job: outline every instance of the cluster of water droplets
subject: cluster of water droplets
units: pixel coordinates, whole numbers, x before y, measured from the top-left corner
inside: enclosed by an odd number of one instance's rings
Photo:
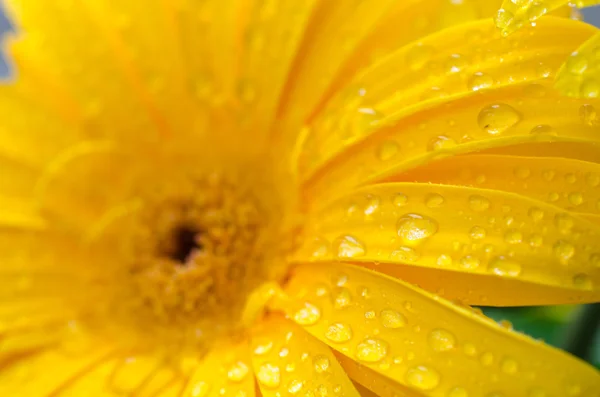
[[[574,266],[582,271],[570,271],[573,287],[581,289],[592,289],[593,283],[590,273],[596,265],[598,253],[592,251],[581,242],[582,232],[573,232],[582,226],[576,226],[579,221],[567,212],[558,212],[533,205],[528,208],[526,214],[515,216],[511,205],[494,203],[485,194],[473,193],[464,198],[449,197],[441,189],[439,193],[420,194],[414,198],[400,192],[389,197],[370,194],[361,198],[352,198],[346,207],[339,210],[338,215],[322,221],[322,227],[329,228],[332,223],[341,233],[333,238],[330,231],[327,236],[318,236],[308,243],[308,255],[314,260],[370,260],[376,262],[412,263],[449,269],[453,268],[474,273],[486,273],[509,278],[520,278],[537,277],[527,273],[530,254],[538,252],[548,256],[548,260],[561,264],[567,269]],[[443,213],[450,208],[458,208],[465,226],[459,225]],[[442,242],[445,237],[439,233],[455,233],[453,246]],[[411,208],[426,207],[426,211],[412,212]],[[375,237],[370,231],[375,224],[379,229]],[[466,200],[458,205],[451,203],[457,200]],[[375,244],[375,249],[369,250],[369,244]],[[443,223],[438,219],[448,219]],[[465,242],[464,237],[468,237],[469,242]]]

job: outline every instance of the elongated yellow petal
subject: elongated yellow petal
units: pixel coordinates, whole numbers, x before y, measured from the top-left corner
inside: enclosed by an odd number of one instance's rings
[[[253,334],[253,354],[252,359],[254,371],[263,396],[270,397],[289,394],[294,395],[325,395],[340,394],[345,396],[360,397],[329,348],[292,322],[281,318],[275,317],[265,320]]]
[[[556,88],[564,94],[568,96],[584,98],[597,98],[600,94],[600,64],[597,59],[597,51],[600,46],[600,33],[598,33],[587,41],[567,58],[566,61],[557,74],[555,84]]]
[[[549,86],[543,77],[550,76],[572,49],[592,34],[593,29],[583,24],[558,18],[548,18],[531,32],[520,32],[517,39],[522,46],[520,51],[511,51],[510,39],[502,38],[489,21],[475,22],[435,34],[398,51],[357,78],[346,90],[331,100],[327,108],[312,122],[300,162],[300,174],[305,180],[316,172],[328,173],[322,167],[340,165],[345,150],[351,152],[352,162],[367,163],[362,152],[368,149],[369,163],[378,162],[367,167],[381,171],[400,162],[408,162],[417,153],[439,156],[439,150],[459,150],[461,144],[483,144],[482,140],[494,139],[517,135],[529,136],[523,140],[545,139],[543,134],[535,134],[530,131],[539,124],[546,124],[559,129],[556,113],[549,114],[550,102],[556,103],[561,99]],[[577,108],[571,116],[580,124],[579,112]],[[568,31],[570,35],[558,37],[557,31]],[[565,108],[564,117],[564,122],[572,114]],[[552,132],[544,135],[559,135],[558,141],[562,137],[560,132]],[[520,101],[519,105],[510,99],[512,95]],[[542,117],[549,117],[546,123],[542,122]],[[526,81],[537,81],[533,86]],[[478,39],[469,41],[470,36]]]
[[[183,392],[182,395],[187,396],[223,396],[232,397],[242,395],[252,397],[255,395],[255,386],[249,354],[250,353],[247,341],[242,341],[237,344],[227,343],[219,345],[218,342],[211,346],[212,351],[204,358],[191,375]]]
[[[410,285],[352,265],[338,264],[329,265],[318,264],[299,266],[288,286],[289,294],[298,300],[298,304],[288,314],[304,325],[305,329],[341,353],[380,374],[403,385],[411,387],[429,396],[448,396],[451,390],[461,390],[463,395],[484,396],[493,394],[511,396],[525,395],[533,393],[559,393],[563,395],[574,393],[584,396],[593,396],[598,390],[600,375],[595,369],[576,359],[523,335],[511,332],[471,310],[459,307]],[[318,310],[319,317],[307,323],[302,310],[310,305]]]
[[[460,297],[450,295],[455,289],[444,292],[451,299],[461,298],[472,304],[504,305],[545,303],[592,302],[600,298],[600,257],[596,243],[600,235],[600,226],[557,207],[516,194],[493,190],[421,183],[391,183],[365,187],[317,212],[307,227],[316,239],[310,242],[307,254],[298,260],[341,260],[362,263],[397,263],[435,269],[443,273],[466,273],[488,281],[484,283],[475,283],[464,290]],[[510,284],[509,280],[518,280],[519,290],[525,290],[528,284],[545,287],[547,293],[538,295],[532,303],[514,294],[513,288],[499,288]],[[441,275],[434,291],[446,288]]]
[[[0,225],[4,227],[11,227],[38,230],[43,229],[46,225],[45,219],[37,212],[33,203],[20,198],[5,197],[0,194]]]
[[[504,35],[507,35],[547,14],[556,10],[563,6],[572,5],[581,8],[590,6],[600,4],[599,0],[577,0],[573,1],[567,0],[552,0],[530,1],[522,1],[504,0],[501,7],[496,16],[496,24],[501,30]]]
[[[416,182],[471,186],[517,193],[568,210],[579,213],[600,214],[600,164],[562,158],[544,157],[536,158],[516,156],[490,155],[467,155],[443,159],[389,178],[388,181]]]
[[[9,365],[0,372],[0,384],[2,384],[2,391],[8,395],[28,397],[34,397],[58,395],[64,389],[74,382],[92,372],[112,358],[112,351],[104,346],[99,346],[88,353],[72,356],[58,349],[51,349],[30,355],[25,355],[8,361]]]

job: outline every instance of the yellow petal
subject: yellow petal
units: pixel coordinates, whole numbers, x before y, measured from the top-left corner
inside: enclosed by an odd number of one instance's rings
[[[113,359],[102,363],[81,377],[72,381],[60,391],[60,397],[79,397],[83,395],[88,395],[91,397],[115,397],[119,396],[118,392],[111,389],[106,386],[106,383],[117,364],[118,359]]]
[[[436,183],[441,184],[471,186],[486,189],[500,190],[519,194],[577,213],[600,214],[600,164],[562,158],[544,157],[537,158],[499,155],[467,155],[443,159],[389,178],[387,181]]]
[[[421,183],[391,183],[365,187],[325,207],[309,220],[307,228],[315,239],[308,239],[307,249],[297,261],[315,260],[328,261],[334,259],[368,264],[377,263],[384,269],[391,269],[384,263],[401,264],[429,268],[440,273],[434,291],[442,291],[450,300],[460,298],[472,304],[503,305],[521,305],[545,303],[592,302],[600,299],[600,253],[597,249],[600,226],[554,206],[513,193],[475,188]],[[451,276],[458,278],[465,274],[470,275],[469,280],[483,280],[467,287],[457,296],[451,294],[459,291],[450,286],[446,288],[445,275]],[[520,291],[527,290],[529,283],[537,291],[546,293],[533,296],[535,301],[528,301],[532,294],[513,294],[517,284]],[[430,289],[432,281],[426,278],[430,271],[423,275],[423,281]],[[521,281],[510,288],[503,288],[515,281]]]
[[[600,45],[600,33],[597,33],[569,56],[564,64],[559,71],[556,77],[555,87],[567,96],[583,98],[597,98],[600,94],[600,63],[598,62],[596,52]]]
[[[408,284],[355,266],[342,264],[330,265],[317,264],[300,266],[293,276],[288,287],[289,294],[300,302],[305,302],[319,308],[321,315],[320,320],[304,326],[309,332],[349,358],[394,381],[432,396],[448,396],[452,389],[462,389],[463,395],[484,396],[489,395],[524,396],[539,389],[539,393],[567,395],[572,393],[591,396],[598,391],[600,376],[596,370],[571,356],[517,333],[511,332],[471,310],[459,307]],[[337,296],[344,292],[351,298],[345,306],[336,306]],[[319,294],[324,289],[330,294]],[[296,316],[292,308],[289,315]]]
[[[266,397],[272,397],[282,395],[314,395],[318,396],[339,395],[359,397],[358,393],[330,350],[327,346],[310,335],[299,326],[283,318],[273,317],[260,324],[258,328],[253,334],[253,353],[252,361],[254,370],[262,395]]]
[[[32,397],[59,395],[62,390],[111,360],[113,352],[105,346],[99,346],[87,353],[73,356],[57,349],[53,349],[19,357],[7,362],[7,367],[0,371],[0,384],[2,384],[2,391],[8,395]]]
[[[45,219],[37,212],[33,203],[29,202],[22,198],[5,197],[0,194],[0,225],[7,227],[13,227],[17,228],[39,230],[43,229],[46,225]]]
[[[507,35],[551,12],[555,13],[560,8],[566,9],[566,5],[572,5],[581,8],[597,4],[600,4],[599,0],[577,0],[573,1],[567,0],[551,0],[529,1],[522,1],[504,0],[501,7],[496,16],[496,24],[501,30],[504,35]]]
[[[439,150],[467,144],[483,144],[482,140],[521,135],[519,141],[545,138],[529,132],[546,118],[551,127],[559,127],[556,113],[548,113],[560,99],[544,78],[551,75],[569,52],[592,34],[593,29],[583,24],[559,18],[546,18],[536,29],[519,33],[516,39],[524,50],[512,51],[510,39],[502,38],[489,21],[480,21],[443,31],[401,49],[361,75],[329,102],[328,107],[311,122],[310,133],[306,138],[300,163],[300,176],[306,180],[316,173],[330,174],[323,167],[338,167],[344,160],[344,152],[351,152],[353,164],[376,161],[377,165],[369,165],[369,173],[375,168],[380,172],[401,162],[407,162],[418,153],[439,156]],[[571,103],[576,109],[572,116],[580,125],[578,105]],[[489,118],[495,116],[496,124],[485,127]],[[564,122],[571,115],[565,107],[565,113]],[[505,105],[496,111],[492,106]],[[559,31],[569,33],[563,36],[557,35]],[[368,161],[365,157],[364,150],[368,150]],[[536,81],[534,86],[526,81]],[[357,160],[356,152],[361,152]]]
[[[238,397],[253,397],[255,393],[255,385],[249,348],[247,340],[237,343],[216,343],[211,346],[211,351],[193,371],[182,394],[184,396],[210,397],[215,396]]]

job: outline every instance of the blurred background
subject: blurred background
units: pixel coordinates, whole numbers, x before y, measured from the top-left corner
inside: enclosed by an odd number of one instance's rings
[[[570,352],[600,368],[600,304],[595,305],[512,308],[481,308],[483,312],[503,325],[524,333]],[[600,27],[600,6],[586,8],[583,12],[585,21]],[[0,33],[1,37],[10,32],[12,28],[2,9],[2,4],[0,1]],[[8,77],[10,62],[4,53],[0,51],[0,77]]]

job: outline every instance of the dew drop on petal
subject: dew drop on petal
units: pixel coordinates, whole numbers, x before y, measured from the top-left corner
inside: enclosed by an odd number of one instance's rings
[[[334,323],[329,325],[325,333],[325,337],[329,340],[336,343],[343,343],[349,341],[352,337],[352,330],[349,324],[342,323]]]
[[[428,147],[428,151],[435,151],[446,150],[455,147],[457,143],[454,139],[445,135],[441,135],[434,138],[429,142]]]
[[[330,369],[330,361],[326,356],[322,355],[318,355],[313,358],[313,365],[316,372],[320,374],[323,373],[328,372]]]
[[[192,397],[203,397],[207,395],[210,389],[210,385],[203,381],[201,381],[196,384],[193,387],[190,393]]]
[[[337,309],[342,309],[349,306],[351,304],[352,300],[352,296],[350,292],[347,288],[346,288],[341,287],[334,300],[334,307]]]
[[[501,370],[505,373],[510,374],[515,374],[518,370],[518,364],[514,359],[510,358],[505,358],[501,360],[500,366]]]
[[[469,207],[474,211],[481,212],[486,210],[490,208],[491,204],[489,200],[487,198],[480,195],[471,195],[469,198]]]
[[[478,116],[478,124],[483,130],[492,135],[500,134],[517,124],[521,120],[521,116],[514,108],[509,105],[500,103],[487,106],[481,110]]]
[[[400,328],[405,326],[407,322],[405,317],[400,313],[396,311],[388,309],[380,311],[380,320],[383,326],[390,329],[395,329]]]
[[[288,388],[287,389],[290,394],[294,395],[301,391],[303,387],[304,383],[301,381],[296,379],[292,379],[288,384]]]
[[[439,373],[435,370],[429,367],[422,365],[408,368],[405,376],[406,382],[411,386],[417,389],[422,390],[433,390],[439,385],[440,381],[440,377]]]
[[[580,118],[584,125],[593,126],[598,126],[600,123],[600,118],[594,106],[589,104],[585,104],[580,107],[579,113]]]
[[[491,260],[489,266],[491,272],[499,276],[516,277],[520,275],[522,270],[522,266],[517,262],[511,259],[504,256],[497,256]]]
[[[486,236],[486,231],[483,227],[479,226],[474,226],[470,229],[469,236],[474,240],[480,240],[485,238]]]
[[[544,135],[555,136],[558,134],[557,133],[551,126],[547,125],[538,125],[534,127],[533,127],[530,132],[533,135]]]
[[[385,141],[378,147],[377,152],[377,156],[379,160],[383,161],[387,161],[393,159],[399,152],[400,146],[394,141]]]
[[[436,261],[436,264],[439,266],[450,266],[453,264],[453,260],[451,256],[444,254],[440,254],[442,255],[439,255]]]
[[[427,207],[432,208],[437,208],[442,207],[445,201],[444,197],[438,194],[434,193],[428,195],[425,199],[425,203]]]
[[[480,358],[480,362],[485,366],[489,366],[493,364],[494,358],[493,354],[489,352],[486,352],[482,354]]]
[[[244,362],[238,361],[231,366],[227,373],[228,379],[233,382],[240,382],[246,377],[249,372],[249,368]]]
[[[303,307],[298,310],[294,315],[294,321],[299,324],[304,325],[312,325],[316,323],[321,318],[321,313],[320,309],[316,306],[307,302],[305,302]]]
[[[393,204],[398,207],[401,207],[407,204],[408,200],[408,198],[405,194],[399,193],[395,195],[392,200]]]
[[[474,269],[479,267],[480,265],[480,261],[477,257],[470,255],[466,255],[460,259],[460,266],[464,269]]]
[[[271,363],[263,363],[259,368],[256,374],[256,376],[260,384],[267,388],[277,388],[280,384],[281,378],[280,373],[280,369],[278,366]]]
[[[414,245],[419,243],[435,234],[438,230],[438,225],[436,221],[431,218],[420,215],[418,214],[411,213],[401,216],[398,220],[397,225],[397,233],[406,245]]]
[[[349,235],[345,235],[336,239],[333,244],[335,248],[338,258],[353,258],[360,257],[365,255],[366,251],[364,244],[359,241],[354,237]]]
[[[388,343],[380,339],[374,338],[366,338],[357,345],[356,350],[356,358],[360,361],[371,363],[379,362],[387,355],[388,351]]]
[[[437,352],[441,352],[450,350],[454,348],[456,343],[456,339],[454,335],[450,332],[446,330],[442,329],[434,329],[429,333],[428,338],[428,344],[433,350]]]
[[[446,397],[469,397],[469,395],[467,391],[464,388],[460,387],[455,387],[451,389],[450,389],[447,394]]]
[[[389,259],[394,261],[401,262],[413,263],[418,261],[421,255],[414,249],[409,247],[401,246],[395,250],[390,253]]]
[[[538,222],[542,220],[544,216],[544,211],[537,207],[531,207],[528,212],[529,217],[535,222]]]
[[[571,204],[575,206],[582,204],[583,200],[583,196],[581,193],[577,192],[572,192],[568,194],[568,199]]]
[[[518,244],[522,242],[523,238],[523,236],[521,232],[517,230],[513,229],[510,229],[505,233],[504,238],[505,242],[509,244]]]
[[[564,240],[560,240],[555,243],[553,249],[556,256],[561,262],[565,263],[569,261],[573,257],[575,253],[575,247],[570,243]]]
[[[582,273],[579,273],[573,276],[573,284],[576,288],[585,289],[587,290],[592,289],[593,285],[591,277],[586,274]]]
[[[574,220],[569,214],[565,213],[560,213],[555,215],[555,224],[558,229],[564,234],[570,233],[574,225]]]
[[[273,341],[262,341],[256,345],[254,349],[254,354],[259,355],[263,355],[267,353],[272,349],[273,345]]]
[[[475,91],[483,90],[492,86],[494,82],[491,76],[482,72],[476,72],[468,79],[467,83],[470,90]]]

